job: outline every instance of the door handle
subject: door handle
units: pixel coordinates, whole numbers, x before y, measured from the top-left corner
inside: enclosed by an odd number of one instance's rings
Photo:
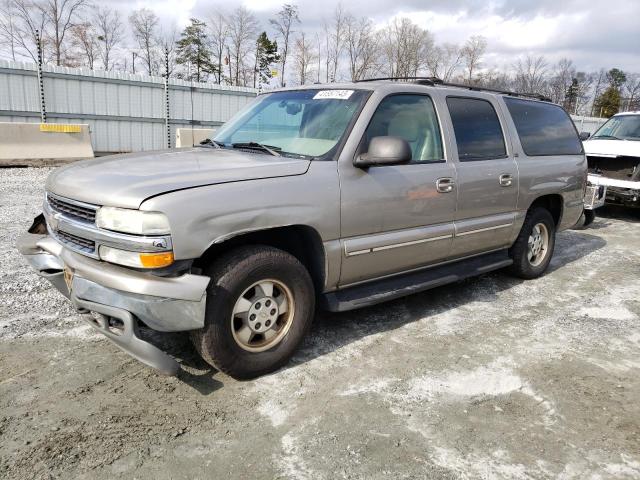
[[[445,178],[441,178],[437,179],[436,184],[436,188],[439,193],[447,193],[452,191],[454,187],[455,184],[453,179],[449,177],[443,177]]]
[[[512,185],[513,183],[513,176],[510,174],[504,174],[500,175],[499,180],[500,185],[504,187],[508,187]]]

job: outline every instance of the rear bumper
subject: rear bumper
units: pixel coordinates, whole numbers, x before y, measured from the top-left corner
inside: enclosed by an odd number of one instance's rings
[[[90,325],[102,333],[119,347],[139,360],[167,374],[175,374],[178,367],[174,359],[138,337],[138,319],[152,329],[166,332],[198,329],[204,326],[206,299],[206,290],[210,277],[188,274],[177,277],[160,277],[104,263],[70,251],[47,235],[25,234],[18,241],[19,251],[39,275],[45,278],[80,310],[93,312],[97,315],[83,315]],[[74,274],[65,280],[65,271]]]

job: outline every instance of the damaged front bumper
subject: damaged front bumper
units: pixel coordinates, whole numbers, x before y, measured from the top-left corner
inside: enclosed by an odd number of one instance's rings
[[[210,279],[205,276],[186,274],[176,277],[161,277],[109,264],[72,252],[47,235],[27,233],[18,240],[18,249],[39,275],[51,282],[53,286],[72,302],[91,326],[104,335],[120,348],[140,361],[168,375],[175,375],[180,367],[175,359],[151,344],[141,339],[138,333],[138,321],[155,330],[166,332],[191,330],[203,328],[206,303],[206,289]]]
[[[606,177],[598,174],[588,174],[587,187],[585,195],[585,209],[589,210],[593,210],[604,205],[605,201],[613,203],[617,203],[630,206],[640,206],[640,181],[624,180]]]

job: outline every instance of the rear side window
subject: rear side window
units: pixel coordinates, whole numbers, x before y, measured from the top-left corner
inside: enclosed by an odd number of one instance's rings
[[[506,149],[502,129],[496,112],[490,102],[481,99],[460,97],[447,97],[447,103],[455,132],[459,161],[465,161],[495,159],[506,157]]]
[[[567,113],[560,107],[556,105],[513,98],[505,97],[504,100],[512,117],[525,154],[529,156],[570,155],[583,154],[582,146],[572,121]]]

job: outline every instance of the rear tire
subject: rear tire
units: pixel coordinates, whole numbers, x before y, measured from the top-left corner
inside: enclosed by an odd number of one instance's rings
[[[233,250],[215,261],[206,272],[212,278],[207,291],[207,303],[204,329],[191,332],[192,342],[204,360],[235,379],[249,379],[274,371],[286,363],[298,347],[311,325],[315,309],[315,297],[313,283],[306,269],[295,257],[284,251],[269,246],[247,246]]]
[[[509,250],[509,254],[513,261],[510,271],[515,276],[526,279],[531,279],[539,277],[546,271],[554,251],[556,226],[552,216],[549,211],[541,207],[535,207],[527,213],[525,220],[519,235],[515,242]]]

